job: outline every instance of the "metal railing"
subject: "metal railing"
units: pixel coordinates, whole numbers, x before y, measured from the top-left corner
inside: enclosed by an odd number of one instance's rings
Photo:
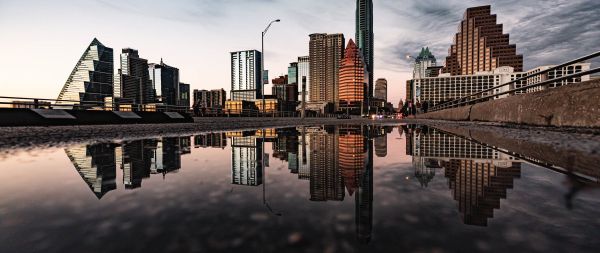
[[[142,104],[136,103],[131,99],[125,99],[119,98],[114,100],[100,101],[86,101],[58,99],[36,98],[22,97],[0,96],[0,108],[48,109],[88,110],[121,111],[148,112],[178,112],[187,114],[198,117],[296,117],[300,117],[301,113],[297,111],[270,111],[262,112],[257,109],[235,109],[213,108],[201,108],[195,111],[193,108],[185,106],[178,106],[158,104]],[[315,113],[306,115],[310,118],[331,118],[336,117],[336,114]]]
[[[526,83],[528,79],[570,66],[571,65],[595,58],[600,56],[600,51],[572,60],[538,72],[527,75],[509,82],[492,87],[443,103],[435,105],[429,108],[429,111],[436,111],[451,108],[487,101],[503,95],[513,95],[517,92],[550,84],[561,81],[584,76],[600,72],[600,67],[592,68],[588,70],[566,75],[536,83],[505,91],[494,93],[493,91],[500,88],[522,82]],[[487,93],[491,91],[492,95]]]

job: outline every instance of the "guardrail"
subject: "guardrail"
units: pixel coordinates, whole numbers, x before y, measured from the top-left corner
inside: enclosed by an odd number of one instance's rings
[[[497,93],[492,92],[490,96],[487,93],[496,89],[518,83],[519,82],[526,81],[530,78],[545,74],[555,70],[588,60],[595,58],[600,56],[600,51],[581,57],[535,73],[530,74],[506,83],[482,90],[454,100],[439,104],[429,108],[429,111],[435,111],[483,102],[493,99],[506,94],[512,95],[516,92],[525,90],[550,84],[561,81],[584,76],[600,72],[600,67],[592,68],[588,70],[566,75],[537,83]]]
[[[84,110],[130,111],[143,112],[175,112],[186,113],[198,117],[300,117],[300,113],[296,111],[268,111],[263,113],[259,110],[255,109],[237,109],[209,108],[200,108],[195,111],[192,107],[157,104],[137,104],[131,99],[124,99],[120,98],[104,101],[88,101],[51,99],[22,97],[0,96],[0,107],[17,108],[44,109],[61,109]],[[329,114],[318,113],[314,114],[307,114],[306,117],[315,118],[327,118],[336,117],[336,114]]]

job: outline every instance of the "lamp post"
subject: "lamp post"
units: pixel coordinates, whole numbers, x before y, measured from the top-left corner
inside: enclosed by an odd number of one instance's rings
[[[262,94],[262,112],[264,116],[265,110],[265,95],[264,84],[265,86],[264,79],[264,58],[265,60],[264,54],[265,56],[264,49],[264,38],[268,30],[271,26],[272,24],[276,22],[280,22],[280,18],[275,20],[271,21],[262,33],[261,40],[261,52],[262,56],[261,61],[261,76],[260,78]]]

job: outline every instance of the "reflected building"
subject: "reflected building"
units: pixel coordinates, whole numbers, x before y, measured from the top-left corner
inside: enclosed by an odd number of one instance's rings
[[[361,178],[357,194],[355,196],[355,218],[357,238],[360,243],[370,243],[372,231],[373,209],[373,141],[370,135],[366,135],[370,138],[367,139],[366,160],[365,168]]]
[[[197,148],[201,147],[204,148],[209,148],[207,147],[215,148],[219,148],[223,149],[228,146],[227,145],[227,140],[226,133],[210,133],[206,134],[202,134],[194,136],[194,147]]]
[[[367,153],[367,146],[366,138],[363,133],[363,127],[359,126],[343,126],[339,128],[339,134],[338,138],[339,142],[339,169],[344,179],[345,186],[350,196],[352,196],[361,183],[359,182],[366,165]]]
[[[105,98],[109,98],[113,96],[113,81],[114,75],[113,64],[113,49],[105,46],[94,38],[81,57],[78,61],[68,78],[60,92],[57,99],[56,105],[62,108],[71,108],[76,107],[91,108],[95,107],[100,108],[104,103]]]
[[[262,184],[263,176],[262,155],[263,151],[262,146],[262,141],[255,136],[244,136],[246,134],[240,134],[243,136],[236,137],[231,137],[232,159],[232,184],[239,185],[254,186],[258,186]]]
[[[469,225],[486,226],[488,219],[493,217],[493,210],[500,208],[500,200],[507,197],[507,189],[512,189],[515,178],[520,178],[521,164],[520,160],[496,150],[454,135],[450,135],[443,132],[425,127],[421,127],[414,130],[412,137],[413,163],[415,174],[422,186],[426,186],[434,178],[436,169],[444,168],[444,174],[447,179],[454,198],[458,203],[460,213],[464,223]]]
[[[330,200],[337,201],[342,201],[345,195],[343,179],[339,169],[338,156],[338,135],[336,129],[332,127],[325,127],[317,131],[312,132],[309,136],[310,140],[310,201],[326,201]]]
[[[123,180],[126,189],[133,189],[141,187],[142,181],[145,178],[150,178],[152,162],[155,157],[156,144],[157,140],[138,140],[125,143],[121,146],[122,154],[122,160]]]
[[[116,189],[116,173],[115,150],[115,144],[95,144],[84,146],[74,147],[65,149],[65,152],[79,174],[92,191],[97,198],[100,199],[109,191]]]
[[[494,209],[500,209],[500,200],[507,197],[507,189],[512,189],[513,185],[514,179],[520,177],[521,168],[520,163],[510,163],[503,166],[489,162],[485,162],[470,160],[456,160],[452,159],[449,161],[443,161],[442,163],[445,170],[445,175],[448,180],[449,187],[452,191],[453,197],[458,203],[459,210],[464,223],[469,225],[486,226],[489,218],[493,218]]]

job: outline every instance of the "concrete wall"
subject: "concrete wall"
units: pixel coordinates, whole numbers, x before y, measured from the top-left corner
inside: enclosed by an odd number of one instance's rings
[[[143,124],[166,123],[188,123],[193,122],[193,118],[185,113],[180,114],[184,118],[173,119],[161,112],[135,112],[140,118],[133,119],[129,118],[122,118],[110,111],[78,110],[63,110],[74,118],[46,118],[36,113],[30,109],[22,109],[0,108],[0,127],[7,126],[50,126],[73,125],[92,125],[115,124]]]
[[[531,125],[550,126],[591,127],[600,128],[600,80],[597,79],[577,84],[573,84],[543,91],[509,97],[462,107],[449,109],[420,115],[416,118],[460,121],[480,121],[510,123]]]

